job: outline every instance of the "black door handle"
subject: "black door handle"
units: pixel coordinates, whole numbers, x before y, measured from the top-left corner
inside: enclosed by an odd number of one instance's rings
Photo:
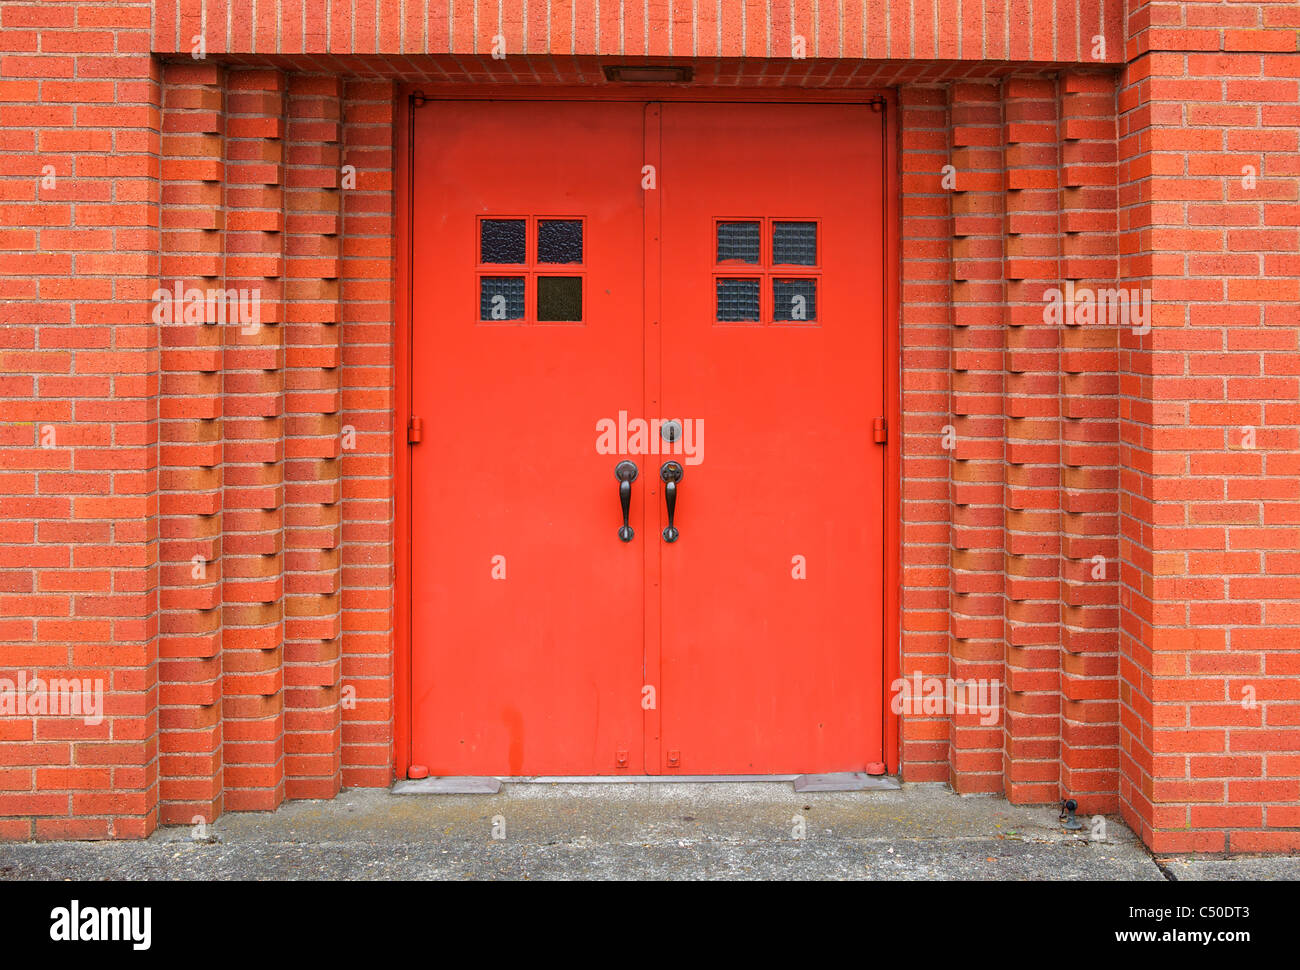
[[[660,476],[665,484],[665,494],[668,522],[668,526],[664,529],[662,534],[665,541],[669,543],[675,542],[680,535],[679,531],[674,525],[674,519],[677,494],[677,486],[684,476],[684,471],[681,465],[674,461],[667,461],[661,467]]]
[[[634,536],[634,531],[629,524],[629,517],[631,490],[631,484],[638,477],[638,470],[635,463],[627,459],[618,463],[615,470],[616,476],[619,481],[619,497],[622,511],[623,525],[618,531],[618,535],[621,541],[630,542]]]

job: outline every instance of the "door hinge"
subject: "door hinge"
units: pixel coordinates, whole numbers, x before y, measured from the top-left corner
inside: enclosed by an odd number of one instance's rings
[[[409,420],[408,427],[408,444],[418,443],[422,440],[423,434],[423,422],[421,417],[412,416]]]
[[[876,443],[884,443],[888,441],[887,428],[887,423],[885,417],[878,417],[874,419],[873,428],[873,438]]]
[[[428,103],[428,98],[422,93],[417,92],[412,94],[410,97],[410,101],[413,107],[421,107]]]

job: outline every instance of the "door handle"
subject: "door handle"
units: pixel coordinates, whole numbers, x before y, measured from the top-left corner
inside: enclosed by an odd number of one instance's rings
[[[634,531],[629,524],[629,518],[631,491],[631,485],[638,475],[638,469],[635,463],[625,459],[617,464],[615,470],[616,477],[619,482],[619,497],[622,511],[623,525],[618,531],[618,536],[622,542],[630,542],[634,536]]]
[[[675,542],[680,535],[679,531],[674,525],[674,519],[677,496],[677,486],[684,476],[684,471],[681,465],[674,461],[668,461],[661,466],[660,476],[665,485],[665,496],[668,520],[668,526],[664,529],[662,534],[665,541],[671,543]]]

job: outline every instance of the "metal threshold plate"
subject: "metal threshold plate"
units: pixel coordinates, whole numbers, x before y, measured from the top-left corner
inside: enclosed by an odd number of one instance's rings
[[[500,791],[501,783],[497,778],[489,777],[462,776],[464,777],[432,777],[416,780],[406,779],[397,781],[391,788],[391,793],[397,795],[420,794],[495,794]]]
[[[635,776],[619,775],[617,776],[534,776],[502,777],[503,783],[583,784],[635,783],[640,784],[673,783],[694,783],[763,782],[779,782],[792,781],[798,776],[794,775],[644,775]]]
[[[871,775],[861,772],[841,772],[837,773],[800,775],[794,781],[794,791],[799,792],[815,792],[881,790],[901,790],[901,784],[896,777],[885,775]]]

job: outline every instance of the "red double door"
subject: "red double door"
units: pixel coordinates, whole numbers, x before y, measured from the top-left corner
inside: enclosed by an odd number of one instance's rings
[[[884,450],[872,430],[885,411],[882,116],[861,105],[434,101],[414,110],[411,407],[423,430],[411,453],[411,762],[439,775],[770,774],[862,770],[883,761]]]

